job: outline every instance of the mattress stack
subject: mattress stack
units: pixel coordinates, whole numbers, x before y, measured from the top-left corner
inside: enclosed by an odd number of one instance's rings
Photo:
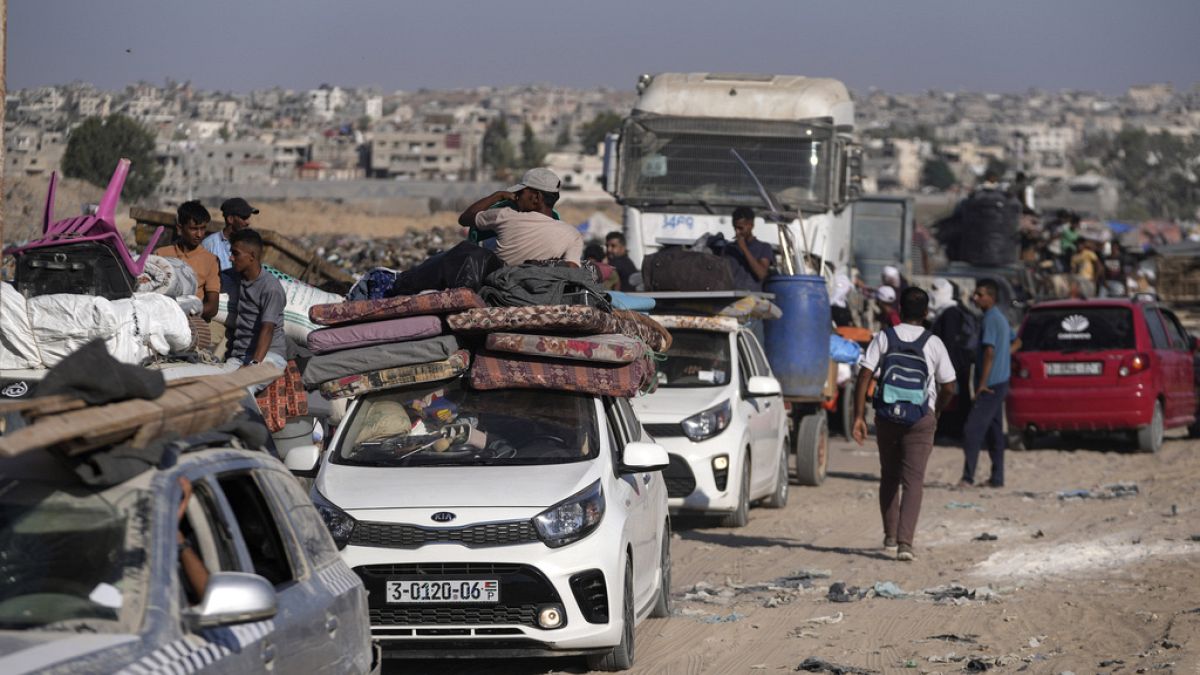
[[[468,376],[471,387],[482,390],[518,388],[559,390],[622,397],[632,397],[653,387],[655,382],[655,362],[652,353],[665,351],[670,345],[670,334],[654,320],[636,312],[617,310],[611,313],[592,307],[577,305],[540,305],[523,307],[493,307],[469,309],[446,317],[449,328],[467,340],[483,338],[482,348],[476,351]]]
[[[482,308],[486,305],[471,289],[452,289],[418,295],[317,305],[310,308],[309,319],[321,327],[307,335],[307,346],[314,354],[305,367],[303,377],[306,389],[319,389],[326,398],[341,398],[369,392],[450,378],[463,373],[470,363],[470,354],[460,347],[458,339],[444,330],[443,316],[449,313]]]

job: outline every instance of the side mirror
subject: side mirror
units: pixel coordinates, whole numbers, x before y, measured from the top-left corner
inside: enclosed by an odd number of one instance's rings
[[[670,462],[669,457],[665,449],[658,444],[643,442],[632,442],[625,445],[622,455],[621,468],[621,473],[632,473],[654,471],[660,471],[666,468]]]
[[[285,465],[294,475],[309,477],[315,476],[320,458],[320,449],[314,445],[304,445],[290,449],[284,458]]]
[[[209,577],[203,598],[199,605],[185,611],[185,615],[194,628],[214,627],[272,618],[277,611],[275,590],[269,581],[259,575],[239,572],[217,572]]]
[[[781,384],[776,378],[767,376],[751,376],[747,383],[747,391],[749,395],[755,397],[777,395],[781,394]]]

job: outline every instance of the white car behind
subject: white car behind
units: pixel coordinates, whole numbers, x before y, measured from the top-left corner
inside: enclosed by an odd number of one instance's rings
[[[667,463],[666,451],[649,441],[627,400],[551,391],[508,390],[475,392],[458,379],[369,394],[353,402],[320,467],[312,495],[346,561],[368,588],[371,633],[386,655],[416,657],[526,655],[586,655],[592,669],[623,670],[634,662],[634,626],[647,616],[669,615],[670,537],[665,484],[660,471]],[[298,454],[287,461],[293,469],[302,465]]]
[[[671,511],[723,516],[727,526],[740,527],[748,523],[750,503],[760,500],[767,506],[777,508],[786,506],[789,490],[788,418],[780,388],[753,333],[730,319],[708,322],[709,328],[670,328],[673,340],[665,361],[658,365],[658,390],[632,401],[638,415],[655,440],[669,452],[670,464],[664,472]],[[670,326],[670,317],[661,317]]]

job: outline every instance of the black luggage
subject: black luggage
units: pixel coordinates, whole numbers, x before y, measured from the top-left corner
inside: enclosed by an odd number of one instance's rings
[[[669,247],[644,258],[642,270],[643,282],[648,291],[721,291],[734,289],[734,282],[728,259],[711,253],[693,251],[680,247]]]
[[[1007,192],[990,189],[978,189],[965,199],[960,215],[960,240],[959,258],[973,265],[992,267],[1014,264],[1018,257],[1018,230],[1021,207],[1019,202]]]
[[[114,250],[104,243],[93,241],[50,246],[27,250],[17,256],[16,289],[27,297],[65,293],[97,296],[112,300],[130,298],[136,287],[134,279]]]

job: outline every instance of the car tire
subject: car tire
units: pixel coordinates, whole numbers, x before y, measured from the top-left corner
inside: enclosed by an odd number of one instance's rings
[[[763,505],[768,508],[777,509],[786,507],[790,491],[789,460],[789,440],[785,437],[780,453],[780,460],[778,464],[775,488],[772,493],[764,500]]]
[[[750,470],[751,456],[748,450],[743,458],[737,509],[725,517],[722,524],[726,527],[739,528],[746,526],[749,521],[750,483]]]
[[[1187,429],[1189,438],[1196,438],[1200,437],[1200,416],[1198,416],[1197,421],[1190,425],[1189,425]]]
[[[656,618],[663,618],[670,617],[672,613],[671,584],[671,554],[670,549],[671,533],[669,519],[664,526],[662,550],[660,556],[660,572],[659,591],[650,616]]]
[[[801,418],[795,437],[794,450],[797,480],[800,485],[811,486],[818,486],[822,484],[826,476],[828,452],[828,432],[826,414],[822,411]]]
[[[1156,453],[1162,447],[1164,435],[1164,424],[1162,406],[1161,402],[1156,401],[1154,407],[1150,424],[1143,428],[1138,430],[1136,434],[1137,440],[1137,450],[1142,453]]]
[[[621,640],[619,644],[607,653],[587,656],[587,663],[590,670],[608,672],[614,672],[627,670],[633,666],[634,658],[635,618],[633,606],[633,585],[632,580],[633,572],[632,561],[627,557],[626,562],[623,589],[622,615],[623,619]]]

